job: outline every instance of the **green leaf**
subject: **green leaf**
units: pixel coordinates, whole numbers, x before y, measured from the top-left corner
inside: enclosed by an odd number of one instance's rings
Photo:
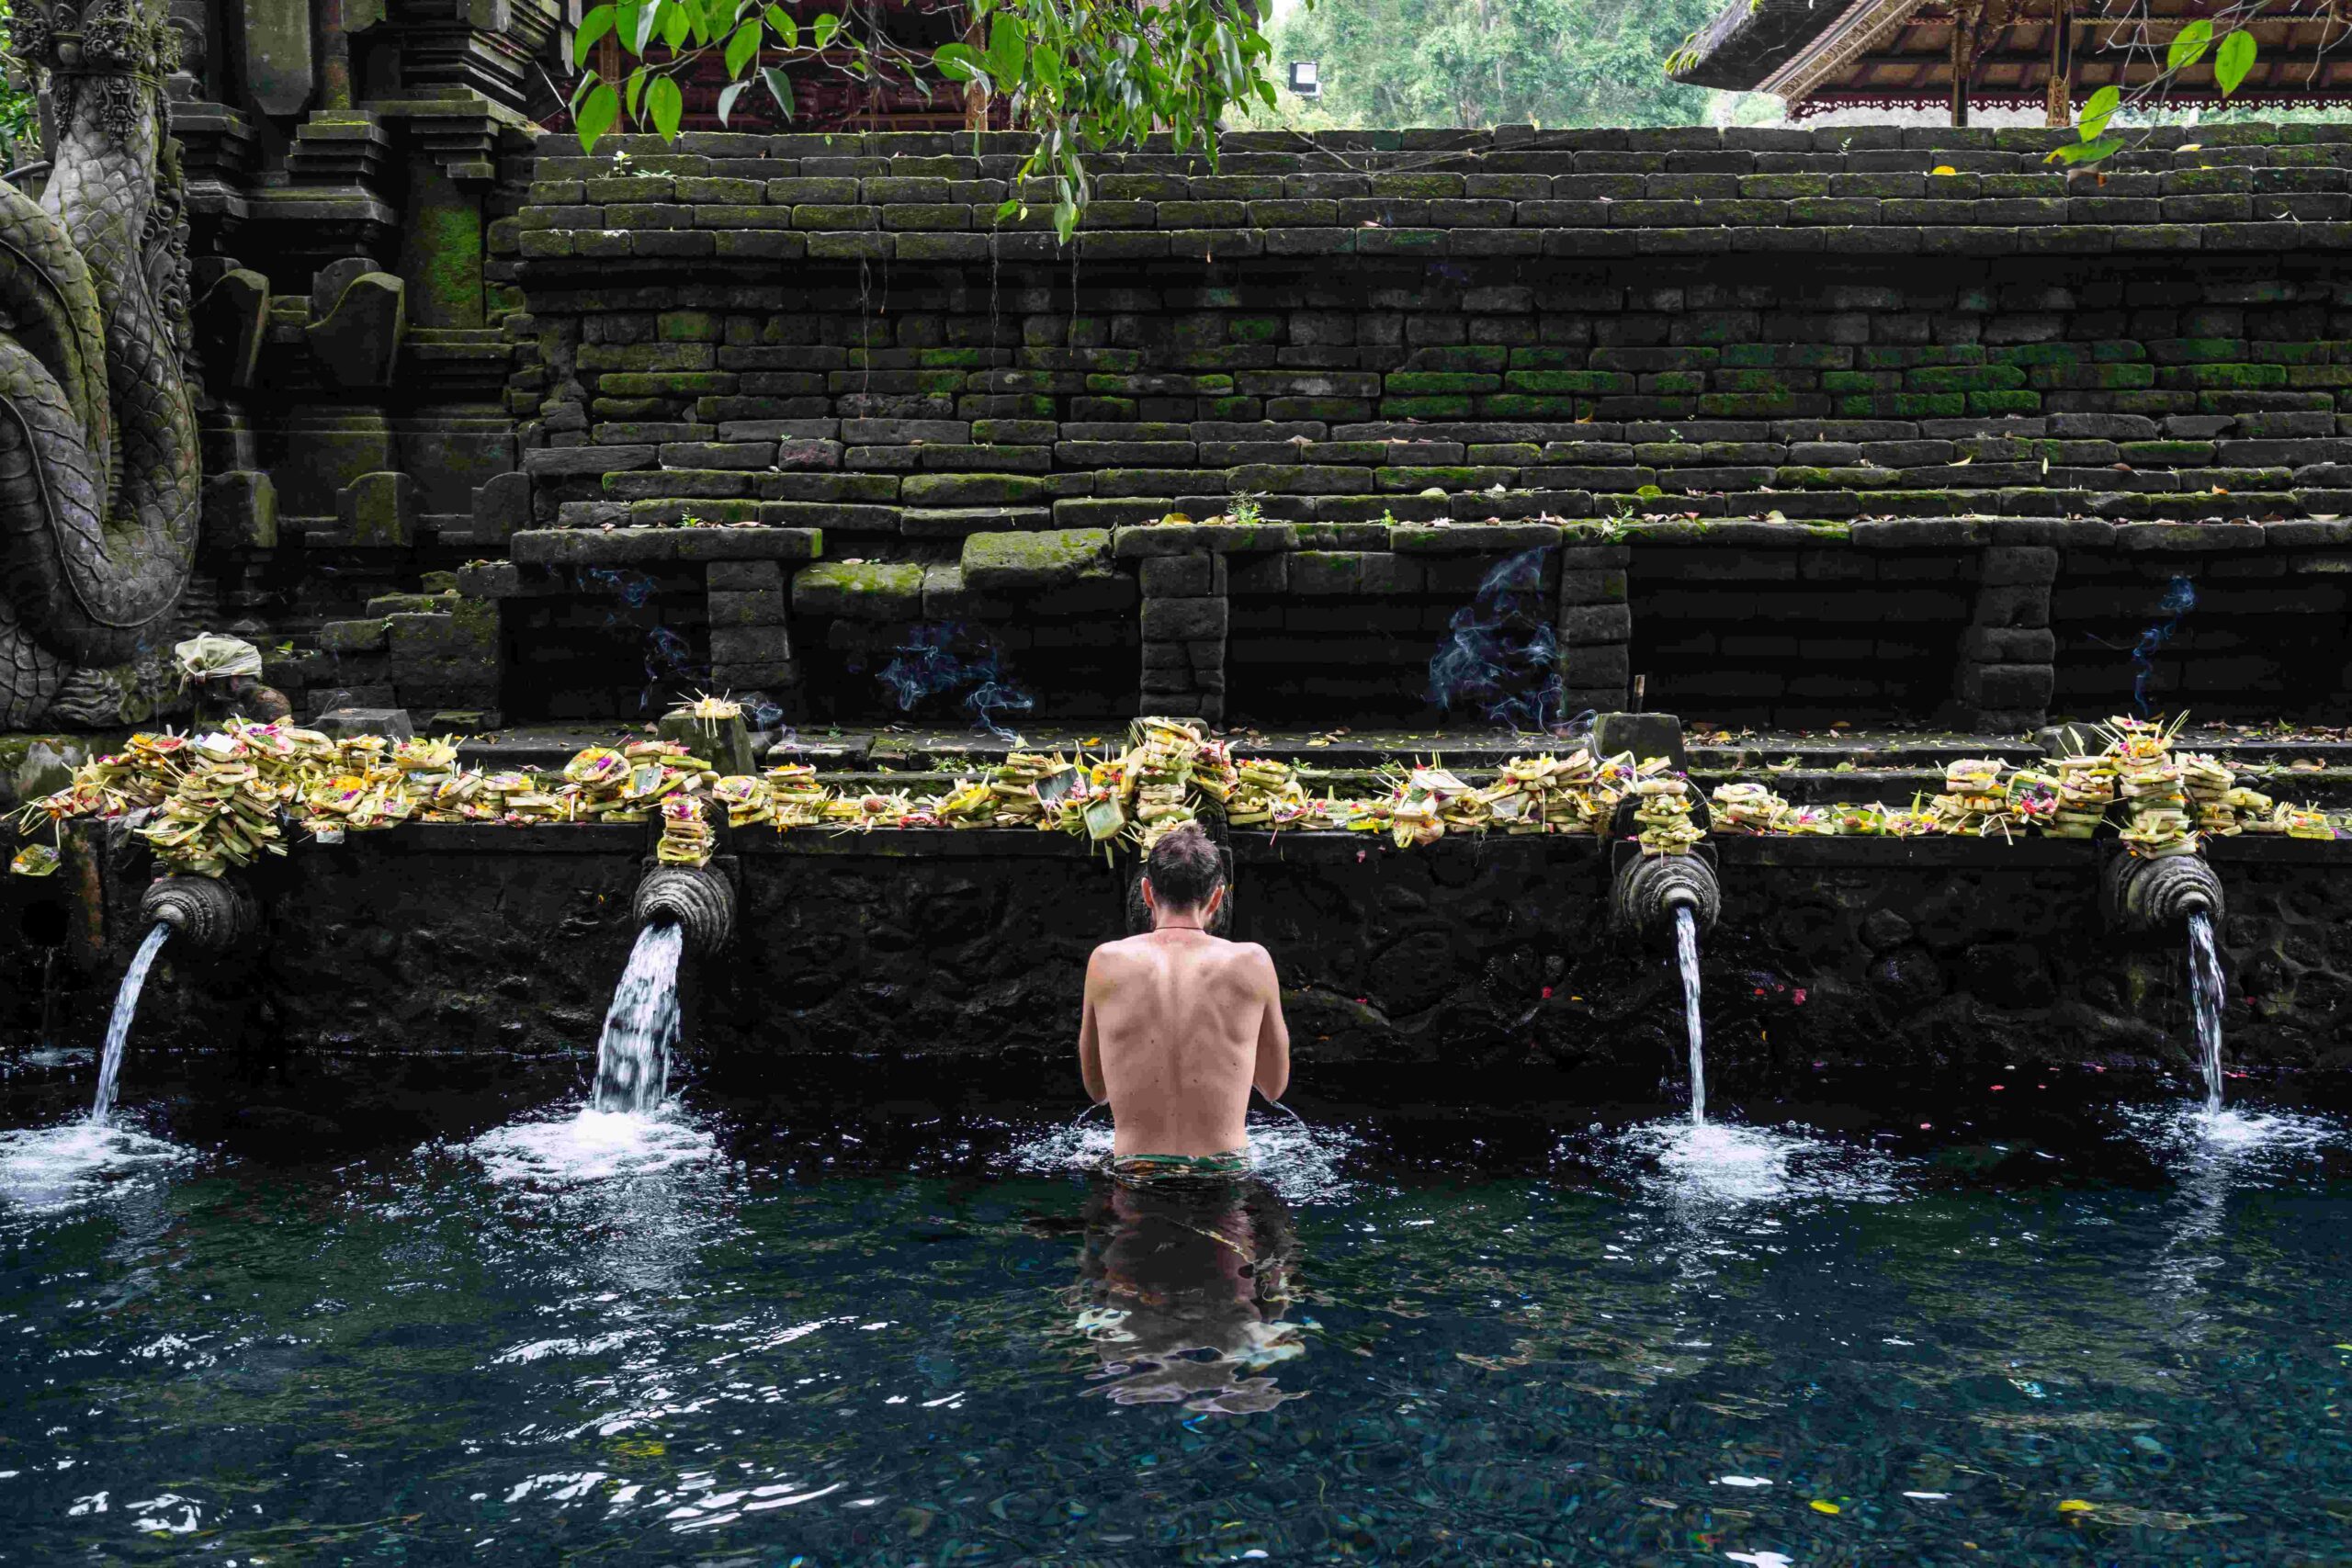
[[[665,141],[674,141],[678,135],[683,115],[683,93],[677,82],[671,76],[665,74],[654,78],[647,92],[647,112],[655,131]]]
[[[825,13],[819,16],[813,23],[814,47],[820,51],[829,46],[840,25],[840,17],[832,13]]]
[[[2210,20],[2200,18],[2187,25],[2175,37],[2167,51],[2166,70],[2177,72],[2193,64],[2202,57],[2211,41],[2212,25]]]
[[[1026,29],[1017,18],[1000,14],[993,20],[988,49],[988,64],[1000,90],[1010,94],[1021,85],[1027,59]]]
[[[650,43],[661,11],[660,0],[644,0],[643,4],[630,6],[629,26],[622,31],[622,36],[631,53],[642,58]]]
[[[2118,86],[2110,85],[2102,87],[2093,94],[2083,110],[2078,126],[2079,139],[2084,141],[2095,141],[2102,134],[2120,104],[2120,92]]]
[[[730,77],[742,77],[748,64],[756,56],[763,39],[762,25],[757,20],[744,23],[729,39],[723,56],[726,73]]]
[[[662,0],[662,21],[661,29],[663,40],[674,53],[683,47],[692,29],[694,19],[683,0]]]
[[[1049,89],[1059,90],[1063,74],[1063,62],[1059,52],[1049,44],[1041,42],[1033,47],[1030,53],[1030,63],[1035,78]]]
[[[2119,137],[2106,137],[2093,141],[2083,141],[2060,147],[2047,156],[2045,161],[2075,164],[2096,162],[2120,151],[2124,143]]]
[[[933,63],[941,75],[951,81],[968,82],[980,74],[982,69],[979,55],[969,46],[957,41],[940,46],[933,53]]]
[[[2249,30],[2242,28],[2232,32],[2223,39],[2216,53],[2213,70],[2217,87],[2224,97],[2232,95],[2243,82],[2255,63],[2257,51],[2256,41]]]
[[[643,90],[649,76],[642,66],[633,69],[627,82],[626,96],[626,104],[628,116],[633,120],[640,116]]]
[[[779,6],[770,4],[763,13],[767,24],[778,36],[786,49],[796,49],[798,45],[798,27],[796,19]]]
[[[795,116],[796,111],[793,87],[789,78],[780,67],[771,66],[761,71],[762,78],[777,107],[784,121],[789,123]]]
[[[593,151],[594,143],[612,127],[618,114],[619,96],[610,84],[601,84],[591,93],[576,117],[576,130],[584,153]]]
[[[734,104],[750,85],[748,80],[730,83],[720,91],[717,104],[718,115],[723,127],[728,124]]]
[[[613,30],[616,20],[616,7],[610,4],[594,6],[582,19],[576,34],[573,53],[575,65],[584,66],[595,44],[606,34]]]
[[[1008,198],[1000,204],[995,213],[995,221],[1000,224],[1021,216],[1025,210],[1023,205],[1017,197]]]

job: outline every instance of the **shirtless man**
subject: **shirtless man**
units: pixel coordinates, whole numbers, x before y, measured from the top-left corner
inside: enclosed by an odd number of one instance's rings
[[[1087,973],[1080,1046],[1081,1081],[1095,1102],[1110,1102],[1115,1122],[1113,1169],[1123,1177],[1239,1175],[1249,1169],[1245,1114],[1253,1086],[1272,1101],[1286,1090],[1290,1047],[1274,966],[1262,946],[1226,941],[1206,931],[1226,894],[1219,852],[1197,825],[1184,824],[1162,835],[1150,852],[1141,889],[1154,929],[1095,949]]]

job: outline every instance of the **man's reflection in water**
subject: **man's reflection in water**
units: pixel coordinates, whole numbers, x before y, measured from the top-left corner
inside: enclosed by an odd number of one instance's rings
[[[1265,1369],[1305,1353],[1299,1326],[1283,1320],[1291,1300],[1295,1236],[1286,1203],[1257,1180],[1167,1180],[1141,1186],[1104,1177],[1090,1183],[1077,1327],[1103,1358],[1102,1393],[1118,1404],[1180,1404],[1188,1411],[1237,1415],[1263,1411],[1301,1393],[1280,1391]]]

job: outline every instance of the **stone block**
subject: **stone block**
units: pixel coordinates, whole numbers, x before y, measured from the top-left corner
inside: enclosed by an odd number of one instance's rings
[[[1983,586],[1977,592],[1973,619],[1976,626],[2018,628],[2038,628],[2049,626],[2051,592],[2048,585]]]
[[[912,620],[921,618],[924,568],[915,563],[845,562],[819,561],[801,570],[794,578],[790,595],[794,614],[870,621]]]
[[[379,652],[388,647],[388,625],[380,616],[376,618],[323,622],[318,629],[318,642],[322,650],[340,655]]]
[[[1559,617],[1560,636],[1570,646],[1629,641],[1632,630],[1632,612],[1629,605],[1622,604],[1564,605]]]
[[[707,597],[710,625],[715,627],[784,626],[788,609],[786,592],[780,586],[741,590],[711,590]]]
[[[713,560],[705,570],[707,588],[712,592],[781,590],[786,585],[781,562],[769,559]]]
[[[1107,563],[1111,534],[1105,529],[1078,529],[1055,531],[974,533],[965,538],[959,561],[966,584],[978,591],[1043,590],[1073,585],[1082,575]]]
[[[757,772],[758,764],[752,749],[748,723],[741,715],[726,720],[701,720],[689,713],[672,712],[662,715],[657,723],[659,739],[684,746],[692,754],[711,764],[722,775],[750,774]],[[713,664],[720,662],[714,645]]]
[[[1593,746],[1603,756],[1631,751],[1638,761],[1657,757],[1667,758],[1670,770],[1686,773],[1688,766],[1681,723],[1678,715],[1611,711],[1600,713],[1594,723]]]
[[[245,468],[219,474],[206,479],[202,493],[202,531],[206,547],[219,549],[267,549],[278,544],[278,517],[277,490],[268,473]]]
[[[304,329],[311,353],[332,386],[354,391],[389,387],[396,372],[406,323],[405,283],[389,273],[368,271],[352,277],[343,288],[332,309]]]
[[[1147,640],[1194,640],[1226,636],[1229,610],[1226,600],[1215,597],[1191,598],[1146,598],[1141,606],[1141,631]]]
[[[1259,556],[1218,558],[1227,569],[1225,592],[1231,594],[1279,595],[1288,591],[1290,553],[1276,552]]]
[[[353,548],[406,548],[413,540],[417,484],[411,476],[397,472],[366,473],[337,492],[338,525]]]
[[[1963,703],[1976,708],[2008,711],[2034,711],[2047,708],[2054,685],[2054,671],[2050,664],[1994,664],[1972,663],[1962,667],[1959,693]]]
[[[2055,658],[2057,645],[2054,634],[2047,628],[1971,626],[1962,633],[1962,653],[1968,661],[1989,664],[2017,664],[2047,663]]]
[[[1628,574],[1624,569],[1605,570],[1562,570],[1560,596],[1562,604],[1575,606],[1623,604],[1628,595]]]
[[[472,523],[478,542],[501,547],[515,531],[528,527],[531,522],[532,487],[530,476],[521,471],[495,475],[472,491]]]
[[[1139,561],[1139,579],[1143,594],[1154,598],[1185,598],[1208,596],[1213,587],[1212,558],[1206,552],[1148,557]]]
[[[1989,586],[2047,584],[2056,581],[2059,563],[2058,552],[2054,547],[2026,546],[1992,546],[1983,551],[1980,581]]]
[[[713,626],[710,632],[710,655],[714,663],[753,662],[790,659],[792,650],[788,631],[780,626]]]
[[[1351,596],[1362,591],[1363,556],[1361,552],[1303,550],[1289,555],[1289,592],[1301,597]]]

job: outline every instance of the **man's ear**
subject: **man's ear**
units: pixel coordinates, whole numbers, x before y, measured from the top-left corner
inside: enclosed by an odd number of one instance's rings
[[[1146,875],[1138,880],[1143,902],[1148,910],[1156,909],[1156,901],[1154,892],[1149,878]]]
[[[1227,889],[1225,884],[1220,883],[1212,891],[1204,907],[1204,923],[1212,919],[1224,902]]]

